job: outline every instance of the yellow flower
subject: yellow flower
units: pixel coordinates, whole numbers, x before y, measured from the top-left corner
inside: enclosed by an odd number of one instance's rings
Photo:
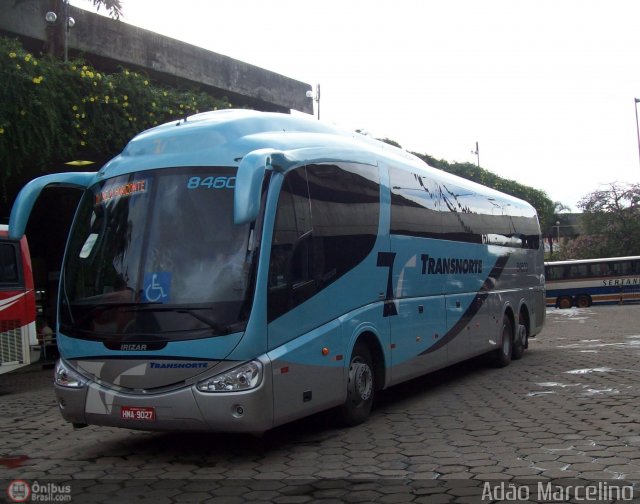
[[[128,100],[128,96],[126,95],[123,96],[124,101],[127,101]]]
[[[5,131],[3,127],[0,127],[0,135],[5,133],[3,132]]]
[[[33,66],[37,66],[38,64],[37,60],[34,59],[32,62]]]
[[[72,108],[73,111],[77,111],[78,109],[77,105],[73,105]]]
[[[31,54],[27,53],[29,54],[25,55],[24,60],[25,62],[29,62],[30,61],[32,57]]]
[[[87,143],[83,140],[81,140],[80,143],[81,146],[85,146],[86,144]]]
[[[165,97],[169,95],[168,94],[165,90],[163,93],[163,97],[164,95]]]
[[[17,57],[17,54],[14,52],[10,52],[9,55],[10,59],[11,57],[12,59]]]
[[[18,64],[16,64],[16,69],[20,70],[21,68],[22,67]]]
[[[144,83],[145,87],[146,86],[149,84],[148,80],[145,80]]]
[[[87,71],[88,69],[88,67],[87,66],[83,66],[82,69],[83,71]]]
[[[26,111],[25,110],[21,110],[20,113],[21,116],[25,116],[26,115]]]

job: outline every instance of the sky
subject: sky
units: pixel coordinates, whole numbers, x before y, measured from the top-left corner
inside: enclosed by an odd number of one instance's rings
[[[613,182],[640,183],[640,160],[635,98],[640,98],[640,1],[631,0],[323,0],[314,3],[288,0],[122,0],[124,16],[121,20],[287,76],[321,88],[320,119],[348,129],[363,129],[376,138],[392,138],[406,149],[449,161],[476,163],[475,146],[478,141],[480,166],[501,176],[543,190],[552,199],[579,212],[578,201],[591,192]],[[90,10],[89,0],[70,0],[73,5]]]

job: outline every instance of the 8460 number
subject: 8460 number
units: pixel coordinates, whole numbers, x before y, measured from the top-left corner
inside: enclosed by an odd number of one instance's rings
[[[187,189],[207,188],[210,189],[234,189],[235,187],[236,177],[216,176],[210,176],[204,177],[192,176],[187,183]]]

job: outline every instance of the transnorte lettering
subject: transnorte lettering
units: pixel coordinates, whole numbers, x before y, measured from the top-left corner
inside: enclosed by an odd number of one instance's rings
[[[482,259],[442,258],[435,258],[431,257],[427,254],[421,254],[422,266],[422,274],[477,274],[482,273],[483,269]]]

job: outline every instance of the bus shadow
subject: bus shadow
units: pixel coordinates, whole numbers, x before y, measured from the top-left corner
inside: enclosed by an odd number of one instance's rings
[[[275,428],[261,435],[224,433],[154,433],[127,443],[127,449],[139,454],[146,454],[169,461],[176,457],[185,462],[196,463],[202,467],[214,464],[217,459],[228,461],[236,457],[242,459],[248,457],[258,458],[283,448],[298,445],[314,445],[321,446],[325,441],[339,438],[351,429],[341,423],[335,410],[328,410]],[[397,385],[379,393],[376,400],[370,421],[375,421],[375,417],[391,409],[402,411],[403,403],[428,395],[483,372],[491,372],[491,367],[487,361],[487,356],[481,356]],[[102,455],[109,456],[110,449],[103,445]],[[121,444],[114,450],[121,450]]]

